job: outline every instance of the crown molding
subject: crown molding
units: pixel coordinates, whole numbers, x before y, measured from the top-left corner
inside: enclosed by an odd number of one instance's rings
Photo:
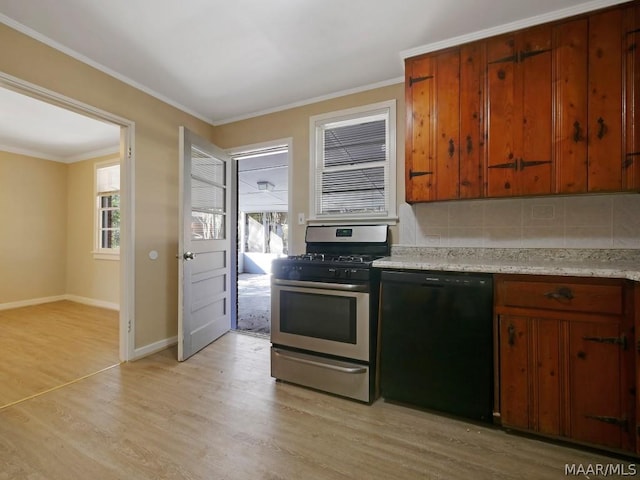
[[[589,2],[531,17],[487,29],[474,32],[402,51],[400,55],[403,60],[408,58],[483,39],[541,24],[547,23],[611,6],[628,2],[630,0],[595,0]]]

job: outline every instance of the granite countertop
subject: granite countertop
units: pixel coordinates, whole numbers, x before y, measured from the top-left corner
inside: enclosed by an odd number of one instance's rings
[[[640,250],[632,249],[526,249],[470,248],[441,248],[392,246],[391,256],[376,260],[372,266],[379,268],[468,272],[526,274],[613,278],[619,278],[640,281]]]

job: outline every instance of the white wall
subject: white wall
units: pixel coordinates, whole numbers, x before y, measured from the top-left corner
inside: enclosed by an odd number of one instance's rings
[[[393,243],[407,246],[454,247],[517,248],[601,248],[640,249],[640,194],[612,194],[557,197],[475,200],[417,204],[412,206],[405,203],[400,206],[399,239],[394,239]]]

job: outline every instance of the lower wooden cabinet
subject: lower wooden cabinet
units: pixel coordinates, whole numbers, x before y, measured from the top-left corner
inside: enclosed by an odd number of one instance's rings
[[[635,451],[636,430],[635,416],[636,403],[634,371],[633,284],[624,280],[516,275],[495,275],[497,359],[499,417],[503,426],[525,430],[622,451]]]

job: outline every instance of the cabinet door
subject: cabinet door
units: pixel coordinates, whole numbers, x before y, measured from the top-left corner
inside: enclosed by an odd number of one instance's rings
[[[434,81],[435,71],[435,59],[431,56],[425,56],[406,60],[405,69],[406,126],[405,167],[405,194],[407,203],[432,200],[432,180],[434,172],[434,167],[433,163],[435,154],[434,142],[435,140],[434,123],[435,109]]]
[[[499,363],[500,379],[500,411],[502,425],[526,429],[531,428],[529,414],[530,401],[529,337],[528,318],[501,314],[499,321],[499,351],[500,359]]]
[[[459,176],[459,198],[480,198],[483,193],[483,184],[482,167],[484,163],[484,137],[483,106],[484,98],[483,91],[484,71],[486,62],[484,42],[475,42],[460,47],[460,113]]]
[[[551,165],[552,105],[551,46],[551,29],[548,25],[490,39],[487,42],[488,129],[487,195],[491,197],[500,196],[513,196],[551,193],[552,170]]]
[[[622,63],[623,41],[623,9],[614,9],[602,13],[594,14],[589,17],[589,87],[588,160],[589,164],[588,177],[588,192],[611,191],[620,191],[622,187],[622,167],[623,163],[622,152],[623,145],[622,128]]]
[[[587,179],[588,167],[587,163],[588,83],[588,18],[558,24],[554,28],[554,49],[555,87],[554,98],[556,111],[555,124],[555,147],[556,193],[583,193],[587,191]]]
[[[627,20],[625,71],[626,99],[626,116],[625,120],[626,138],[625,155],[623,167],[624,183],[624,190],[640,190],[640,124],[639,120],[640,112],[640,6],[637,2],[633,6],[627,9],[625,16]]]
[[[435,57],[436,66],[435,75],[436,115],[431,118],[435,122],[436,140],[436,150],[434,180],[435,186],[434,199],[441,200],[458,199],[460,167],[460,57],[458,49],[441,53]]]
[[[560,362],[561,340],[562,336],[561,331],[562,322],[554,319],[535,318],[531,320],[533,342],[531,363],[534,369],[533,373],[532,418],[532,429],[541,433],[552,435],[559,435],[563,433],[561,421],[562,417],[561,381],[564,377],[562,366]]]
[[[569,386],[568,390],[570,406],[570,431],[568,436],[576,440],[617,448],[622,447],[623,437],[632,427],[627,423],[630,419],[623,414],[621,396],[621,359],[623,346],[613,342],[622,337],[618,323],[604,323],[573,321],[569,324]]]

